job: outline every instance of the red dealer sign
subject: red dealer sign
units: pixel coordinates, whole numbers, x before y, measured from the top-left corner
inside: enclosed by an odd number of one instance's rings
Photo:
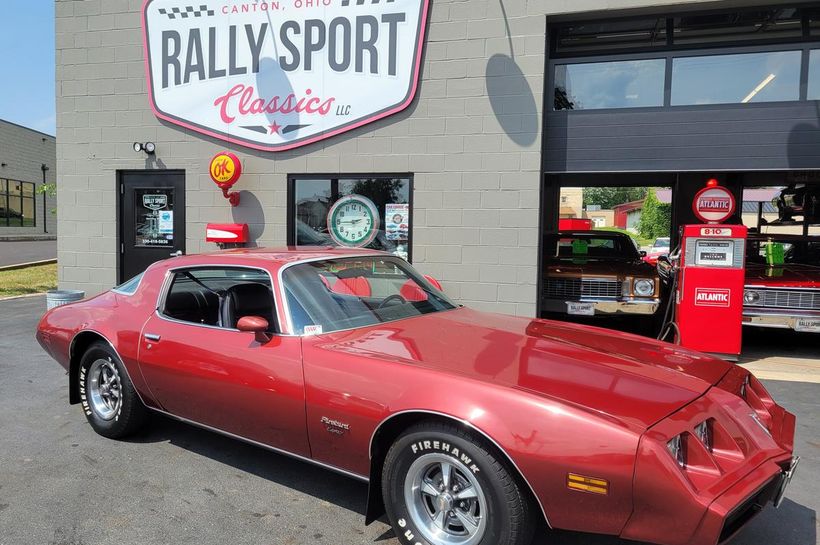
[[[693,202],[693,212],[698,219],[706,223],[722,223],[729,219],[735,211],[736,205],[736,201],[734,195],[726,188],[719,186],[717,180],[712,179],[707,183],[707,187],[697,193]]]
[[[145,61],[151,107],[159,118],[212,137],[265,151],[283,151],[323,140],[397,113],[410,105],[417,91],[429,0],[284,0],[276,1],[236,0],[145,0],[143,10]]]

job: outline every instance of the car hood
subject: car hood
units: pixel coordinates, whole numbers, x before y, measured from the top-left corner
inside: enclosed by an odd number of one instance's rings
[[[548,262],[545,267],[547,276],[616,276],[620,277],[629,276],[639,276],[654,277],[655,269],[641,260],[626,260],[620,261],[587,259],[578,259],[576,260],[566,260],[559,262]]]
[[[760,285],[772,287],[820,288],[820,266],[799,264],[786,264],[773,266],[758,264],[747,264],[745,281],[746,285]]]
[[[730,365],[722,360],[638,336],[592,327],[553,321],[529,319],[460,308],[456,309],[319,337],[312,340],[327,350],[338,350],[456,374],[545,396],[618,419],[630,428],[643,430],[702,395],[728,372]]]

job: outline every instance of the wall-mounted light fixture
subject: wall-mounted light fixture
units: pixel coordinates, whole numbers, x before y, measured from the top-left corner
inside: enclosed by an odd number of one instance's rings
[[[142,151],[149,155],[153,155],[156,150],[156,145],[152,142],[148,142],[144,143],[134,142],[133,147],[134,151],[138,153]]]

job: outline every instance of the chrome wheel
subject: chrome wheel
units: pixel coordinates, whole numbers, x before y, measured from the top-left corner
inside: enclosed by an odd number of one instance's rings
[[[91,365],[88,372],[87,385],[89,400],[89,405],[96,415],[103,420],[112,420],[119,412],[122,402],[122,391],[120,377],[115,365],[111,361],[104,359],[97,359]]]
[[[436,545],[474,545],[481,541],[487,526],[487,502],[482,489],[470,469],[459,460],[451,456],[437,453],[430,453],[422,456],[413,462],[408,471],[404,486],[404,497],[409,514],[414,524],[428,541]]]

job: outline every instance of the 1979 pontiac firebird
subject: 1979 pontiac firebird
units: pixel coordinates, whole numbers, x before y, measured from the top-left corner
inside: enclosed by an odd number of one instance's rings
[[[36,331],[39,342],[69,373],[70,402],[81,405],[91,426],[103,436],[119,439],[138,430],[152,410],[370,482],[366,523],[386,513],[401,543],[443,545],[524,545],[541,526],[608,534],[663,544],[714,544],[728,539],[769,501],[778,503],[797,463],[792,454],[795,421],[748,371],[722,361],[661,342],[592,327],[484,313],[456,305],[404,261],[381,252],[323,249],[309,250],[241,250],[172,259],[152,265],[145,273],[96,298],[50,310]]]

